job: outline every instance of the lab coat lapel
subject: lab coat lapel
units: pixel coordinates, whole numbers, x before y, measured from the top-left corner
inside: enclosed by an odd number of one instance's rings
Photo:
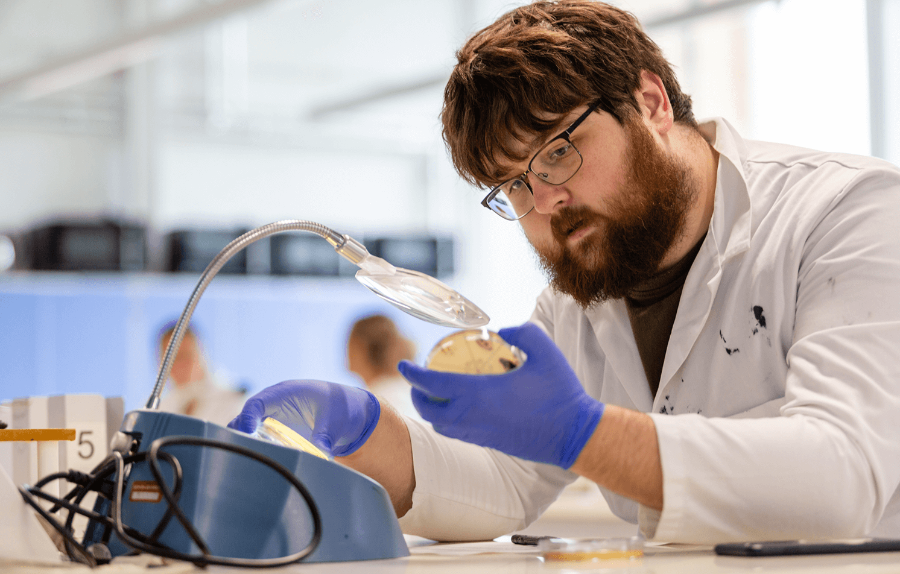
[[[606,352],[606,364],[603,382],[604,386],[617,383],[622,386],[636,409],[647,412],[652,405],[652,399],[624,301],[620,300],[612,300],[589,310],[585,313],[591,324],[600,348],[607,350],[615,349],[614,353]],[[612,372],[619,381],[609,380]]]
[[[674,380],[706,324],[716,296],[724,268],[730,260],[744,253],[749,248],[751,224],[751,205],[741,158],[745,156],[743,143],[729,124],[722,119],[703,125],[702,130],[707,139],[720,154],[712,219],[704,243],[687,276],[668,344],[659,387],[653,410],[657,411],[666,386]]]

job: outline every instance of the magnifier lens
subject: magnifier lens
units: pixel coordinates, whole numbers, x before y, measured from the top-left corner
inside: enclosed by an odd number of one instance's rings
[[[411,270],[398,268],[392,273],[371,273],[365,269],[360,269],[356,274],[356,278],[378,296],[406,312],[420,319],[443,326],[469,329],[486,325],[489,321],[488,315],[473,303],[454,290],[433,277]]]

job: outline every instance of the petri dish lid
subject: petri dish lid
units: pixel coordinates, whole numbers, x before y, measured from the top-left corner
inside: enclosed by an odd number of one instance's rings
[[[467,329],[481,327],[487,324],[490,320],[486,313],[456,291],[433,277],[419,272],[400,268],[392,273],[372,273],[365,269],[358,270],[355,278],[381,298],[409,314],[425,321],[444,326]]]

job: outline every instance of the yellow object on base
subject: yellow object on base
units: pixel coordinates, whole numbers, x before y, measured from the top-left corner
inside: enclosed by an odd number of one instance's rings
[[[260,426],[256,431],[257,435],[277,444],[300,450],[326,460],[330,459],[323,452],[310,442],[290,428],[274,418],[269,417],[263,420]]]
[[[53,428],[51,429],[0,429],[0,441],[74,441],[76,438],[76,429],[61,429]]]

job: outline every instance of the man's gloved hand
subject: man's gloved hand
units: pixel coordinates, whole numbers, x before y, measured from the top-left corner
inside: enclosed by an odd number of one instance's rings
[[[498,333],[506,342],[521,349],[528,356],[524,364],[506,374],[482,375],[467,375],[427,370],[407,361],[400,362],[399,370],[413,384],[412,396],[414,405],[425,420],[431,422],[438,433],[529,460],[556,465],[568,469],[575,461],[601,419],[605,405],[588,396],[560,350],[537,325],[527,323],[519,327],[503,329]]]
[[[380,404],[373,394],[363,389],[329,382],[312,380],[294,380],[283,382],[264,389],[246,401],[241,413],[228,424],[229,428],[252,434],[264,418],[272,417],[289,427],[328,454],[339,457],[351,454],[363,445],[376,427],[380,416]]]

